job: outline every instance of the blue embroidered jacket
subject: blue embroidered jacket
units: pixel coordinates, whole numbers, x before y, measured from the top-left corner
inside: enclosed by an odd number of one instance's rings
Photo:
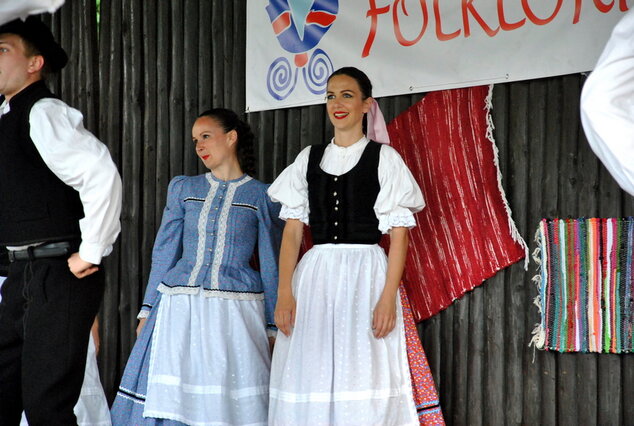
[[[145,317],[156,304],[161,293],[170,294],[196,294],[202,289],[205,296],[245,300],[264,300],[267,326],[274,329],[273,313],[276,301],[278,277],[278,260],[283,222],[278,218],[280,205],[271,201],[266,192],[269,186],[246,175],[231,181],[222,181],[215,178],[212,173],[191,177],[183,176],[176,177],[169,183],[167,201],[153,250],[151,272],[140,316]],[[256,252],[259,267],[256,271],[250,264]]]

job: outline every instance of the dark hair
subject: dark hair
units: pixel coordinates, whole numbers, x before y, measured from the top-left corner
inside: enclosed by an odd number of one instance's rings
[[[23,43],[25,56],[28,58],[35,56],[42,56],[44,60],[44,64],[40,71],[40,75],[43,80],[46,80],[53,72],[50,65],[47,60],[37,47],[33,43],[21,36],[19,36]]]
[[[353,78],[358,84],[361,91],[362,96],[363,100],[372,97],[372,84],[370,80],[366,74],[362,71],[357,68],[353,67],[342,67],[335,71],[328,77],[327,85],[333,77],[340,75],[344,75]],[[364,114],[362,125],[362,130],[364,134],[367,134],[367,114]]]
[[[355,79],[359,86],[364,100],[372,96],[372,85],[370,80],[366,74],[362,71],[354,67],[343,67],[333,72],[328,78],[327,83],[334,77],[340,75],[345,75]]]
[[[249,125],[238,117],[236,113],[231,110],[223,108],[214,108],[205,111],[198,116],[198,118],[205,117],[209,117],[217,121],[223,129],[225,133],[235,130],[237,133],[237,141],[236,152],[240,166],[243,172],[254,177],[256,171],[255,168],[254,145],[254,135]]]

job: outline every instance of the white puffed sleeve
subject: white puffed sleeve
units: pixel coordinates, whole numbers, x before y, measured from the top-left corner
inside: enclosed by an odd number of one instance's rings
[[[634,10],[630,10],[616,26],[594,70],[585,82],[581,97],[581,119],[589,143],[592,149],[621,187],[634,196],[634,131]]]
[[[379,230],[384,234],[394,227],[404,227],[411,228],[416,225],[414,213],[421,211],[426,205],[420,188],[402,159],[399,153],[390,146],[385,145],[381,147],[378,175],[379,175],[380,189],[374,208],[376,214],[379,221]]]
[[[298,219],[307,225],[309,224],[309,213],[308,186],[306,176],[308,162],[310,151],[310,146],[300,152],[293,163],[288,166],[277,178],[270,186],[267,192],[269,196],[274,202],[278,202],[282,204],[279,217],[284,220],[291,219]]]

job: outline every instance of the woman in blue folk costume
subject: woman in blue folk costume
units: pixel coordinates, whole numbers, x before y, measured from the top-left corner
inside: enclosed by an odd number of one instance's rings
[[[416,225],[413,214],[425,207],[422,193],[400,156],[394,149],[371,140],[364,135],[365,114],[371,112],[378,118],[370,80],[357,68],[338,69],[328,78],[326,109],[334,130],[334,139],[329,143],[307,147],[269,188],[271,198],[282,203],[281,217],[286,220],[280,255],[280,279],[275,321],[281,332],[277,337],[271,370],[269,424],[293,426],[341,425],[419,425],[419,420],[413,398],[400,300],[398,290],[408,246],[408,229]],[[305,224],[309,224],[314,246],[296,263]],[[384,233],[390,234],[390,248],[388,257],[378,243]]]
[[[275,329],[273,319],[278,277],[277,264],[282,226],[278,217],[279,205],[271,202],[266,193],[267,186],[251,177],[254,171],[253,135],[248,125],[229,109],[214,109],[202,113],[194,123],[192,133],[196,153],[210,171],[204,175],[175,177],[169,184],[167,202],[153,251],[151,273],[139,319],[138,338],[126,367],[112,411],[113,425],[232,424],[264,425],[267,421],[270,350]],[[249,265],[256,252],[259,266],[257,271]]]

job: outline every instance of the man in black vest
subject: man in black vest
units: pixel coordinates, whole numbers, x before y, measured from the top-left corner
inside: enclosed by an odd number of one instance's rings
[[[89,333],[103,295],[103,271],[98,267],[103,257],[109,254],[120,230],[121,180],[107,148],[83,127],[83,115],[55,97],[47,88],[43,77],[66,66],[67,55],[55,40],[49,29],[36,18],[30,17],[26,21],[16,20],[0,26],[0,162],[0,246],[7,247],[10,264],[7,278],[3,285],[0,306],[0,425],[18,425],[23,408],[30,426],[76,424],[73,408],[78,398],[83,379]]]
[[[0,277],[6,277],[8,273],[9,264],[8,253],[5,247],[0,247]]]

